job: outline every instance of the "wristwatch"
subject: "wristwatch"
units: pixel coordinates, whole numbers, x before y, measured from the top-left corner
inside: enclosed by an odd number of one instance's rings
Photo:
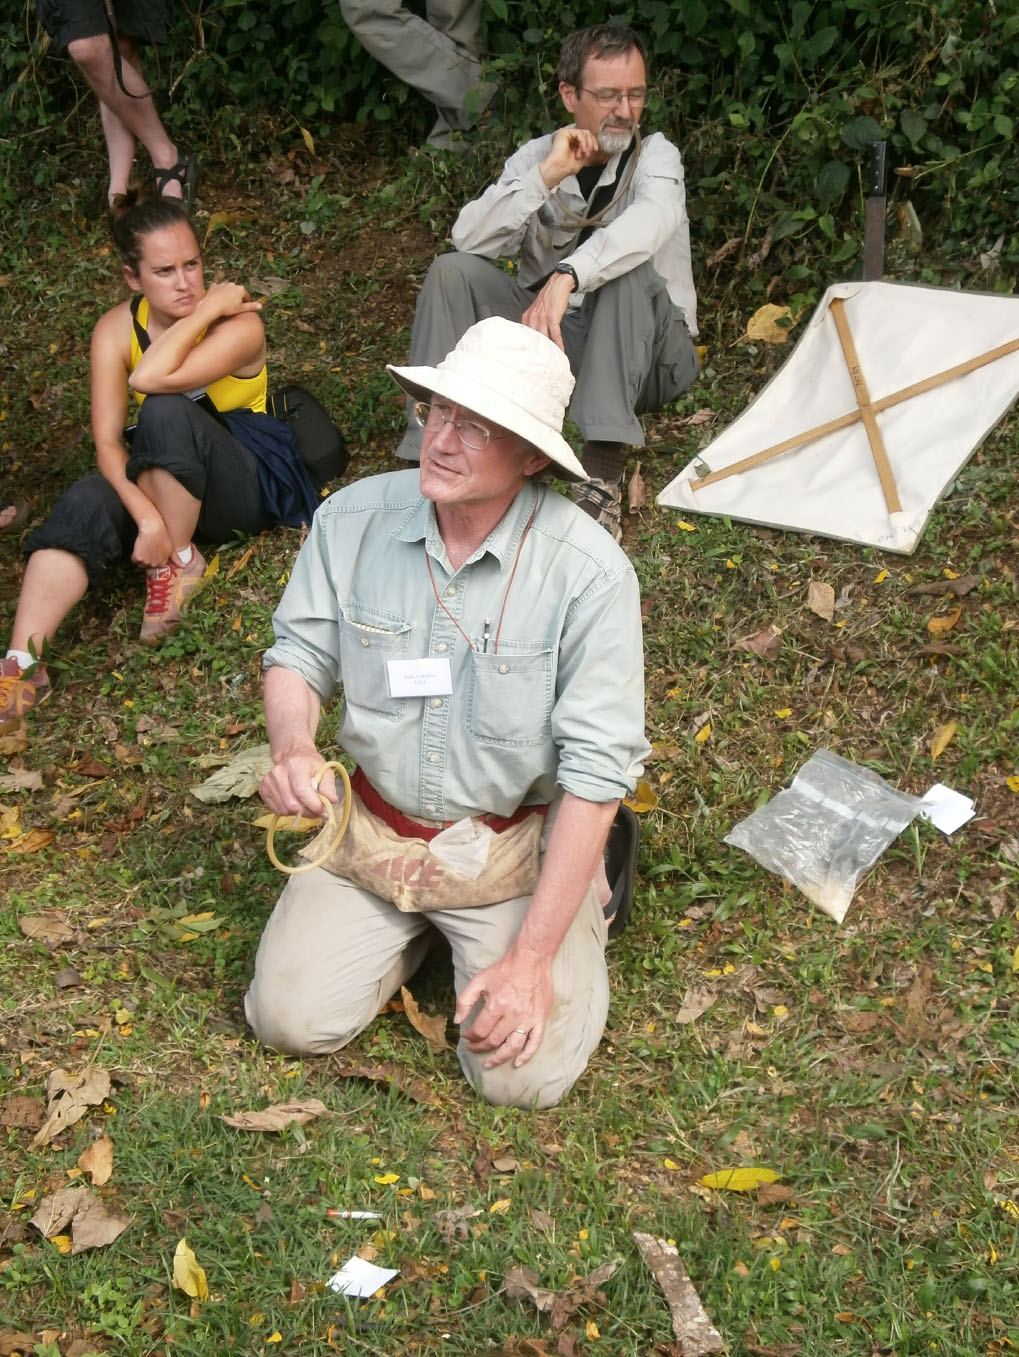
[[[555,266],[554,273],[569,275],[572,278],[575,290],[579,292],[579,280],[575,270],[568,262],[562,261]]]

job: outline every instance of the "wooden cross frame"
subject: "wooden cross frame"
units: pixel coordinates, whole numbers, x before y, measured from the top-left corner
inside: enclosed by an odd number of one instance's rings
[[[957,365],[930,376],[875,401],[871,401],[844,308],[844,301],[837,297],[829,304],[856,396],[857,408],[721,469],[690,481],[690,489],[695,491],[739,473],[750,470],[794,449],[861,422],[865,428],[889,514],[899,511],[902,507],[876,416],[892,407],[965,375],[1019,350],[1019,337]]]

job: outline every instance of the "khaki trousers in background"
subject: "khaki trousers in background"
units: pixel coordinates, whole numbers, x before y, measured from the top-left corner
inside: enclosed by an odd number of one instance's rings
[[[256,957],[254,977],[245,999],[246,1018],[258,1037],[269,1046],[295,1055],[331,1053],[341,1048],[366,1029],[391,996],[418,968],[428,947],[430,924],[439,930],[451,945],[457,994],[472,976],[503,957],[515,938],[530,904],[529,895],[489,906],[403,914],[396,907],[344,879],[319,869],[290,878],[264,930]],[[608,983],[604,952],[607,929],[594,890],[589,889],[552,966],[554,998],[541,1048],[520,1070],[508,1062],[488,1071],[483,1068],[484,1056],[472,1054],[461,1039],[456,1052],[466,1077],[480,1095],[491,1104],[536,1108],[555,1106],[583,1072],[603,1033],[608,1011]]]

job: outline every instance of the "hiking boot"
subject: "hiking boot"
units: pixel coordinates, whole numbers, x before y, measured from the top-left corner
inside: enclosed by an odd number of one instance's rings
[[[592,476],[588,481],[575,484],[572,489],[573,501],[586,513],[597,521],[620,544],[622,540],[622,476],[617,480],[607,480]]]
[[[0,735],[14,730],[27,712],[43,704],[51,696],[52,688],[45,666],[39,663],[23,671],[14,657],[0,659]]]
[[[206,563],[197,549],[193,547],[191,559],[187,565],[180,565],[173,556],[167,565],[146,569],[146,601],[139,638],[143,644],[154,645],[178,628],[184,608],[203,585]]]

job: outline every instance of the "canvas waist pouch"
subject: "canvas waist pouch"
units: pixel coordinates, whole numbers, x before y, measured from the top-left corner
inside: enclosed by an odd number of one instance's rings
[[[541,839],[547,807],[542,806],[498,830],[479,820],[463,821],[429,840],[401,832],[368,809],[356,790],[352,792],[350,818],[345,837],[321,866],[394,904],[401,912],[417,912],[487,905],[533,893],[537,885]],[[302,853],[312,859],[325,847],[329,831],[325,830]]]

